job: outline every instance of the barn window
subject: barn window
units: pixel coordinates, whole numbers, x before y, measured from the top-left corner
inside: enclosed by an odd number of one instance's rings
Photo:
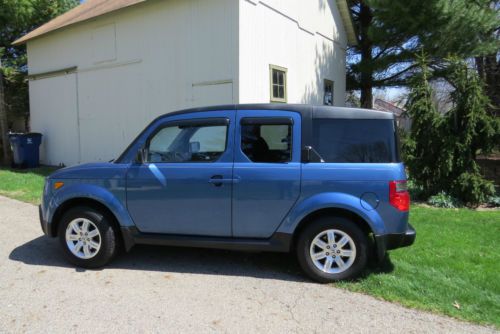
[[[287,69],[285,68],[273,65],[270,65],[270,90],[271,102],[275,102],[286,103],[287,101]]]
[[[332,106],[334,101],[334,85],[333,81],[326,79],[324,81],[324,105]]]

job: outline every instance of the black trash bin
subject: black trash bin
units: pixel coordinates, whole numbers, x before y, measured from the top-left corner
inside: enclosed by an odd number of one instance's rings
[[[13,152],[13,163],[14,167],[21,168],[35,168],[39,166],[39,147],[41,143],[42,134],[38,133],[29,133],[25,134],[15,133],[10,133],[9,136],[10,145]]]

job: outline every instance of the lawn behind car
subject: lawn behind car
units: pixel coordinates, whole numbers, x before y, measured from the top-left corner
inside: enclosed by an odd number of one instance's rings
[[[432,311],[483,324],[492,324],[500,329],[500,211],[477,211],[465,209],[441,209],[418,206],[412,206],[410,221],[417,231],[417,241],[412,247],[390,251],[390,262],[386,261],[383,268],[374,272],[367,271],[366,276],[355,282],[340,283],[336,285],[350,290],[366,293],[390,301],[398,302],[406,306]],[[45,167],[31,170],[20,170],[0,169],[0,195],[35,204],[39,203],[43,188],[44,178],[56,169]]]
[[[394,301],[406,306],[443,313],[455,317],[483,324],[492,324],[500,329],[500,211],[477,211],[466,209],[443,209],[414,206],[411,211],[410,221],[417,231],[416,243],[408,248],[390,251],[390,263],[385,263],[384,267],[355,282],[337,284],[347,289],[365,293],[390,301]]]
[[[0,194],[12,198],[34,204],[39,204],[43,189],[45,177],[47,176],[58,168],[53,167],[42,167],[40,168],[19,170],[0,168]]]

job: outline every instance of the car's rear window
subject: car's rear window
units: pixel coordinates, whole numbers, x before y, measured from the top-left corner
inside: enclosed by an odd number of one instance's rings
[[[394,120],[338,119],[313,119],[313,142],[314,148],[326,162],[335,163],[386,163],[398,161],[397,143]]]

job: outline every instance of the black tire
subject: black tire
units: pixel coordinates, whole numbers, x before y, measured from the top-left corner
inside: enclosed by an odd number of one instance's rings
[[[119,247],[119,240],[118,233],[111,222],[111,219],[97,210],[90,207],[80,206],[69,209],[63,216],[58,227],[58,237],[65,256],[70,262],[77,266],[85,268],[96,268],[101,267],[110,262],[114,257],[118,251]],[[78,257],[71,252],[66,242],[66,230],[69,224],[74,220],[80,218],[84,218],[89,220],[98,228],[100,235],[100,247],[94,256],[88,259],[83,259]]]
[[[321,283],[328,283],[343,280],[350,280],[356,278],[363,270],[367,266],[369,244],[366,234],[352,221],[346,218],[331,216],[325,216],[317,219],[312,222],[301,231],[296,244],[296,250],[299,263],[305,273],[312,279]],[[356,255],[352,264],[347,270],[337,273],[328,273],[317,268],[312,259],[310,253],[311,244],[316,236],[329,229],[339,230],[348,235],[352,240],[356,248]]]

